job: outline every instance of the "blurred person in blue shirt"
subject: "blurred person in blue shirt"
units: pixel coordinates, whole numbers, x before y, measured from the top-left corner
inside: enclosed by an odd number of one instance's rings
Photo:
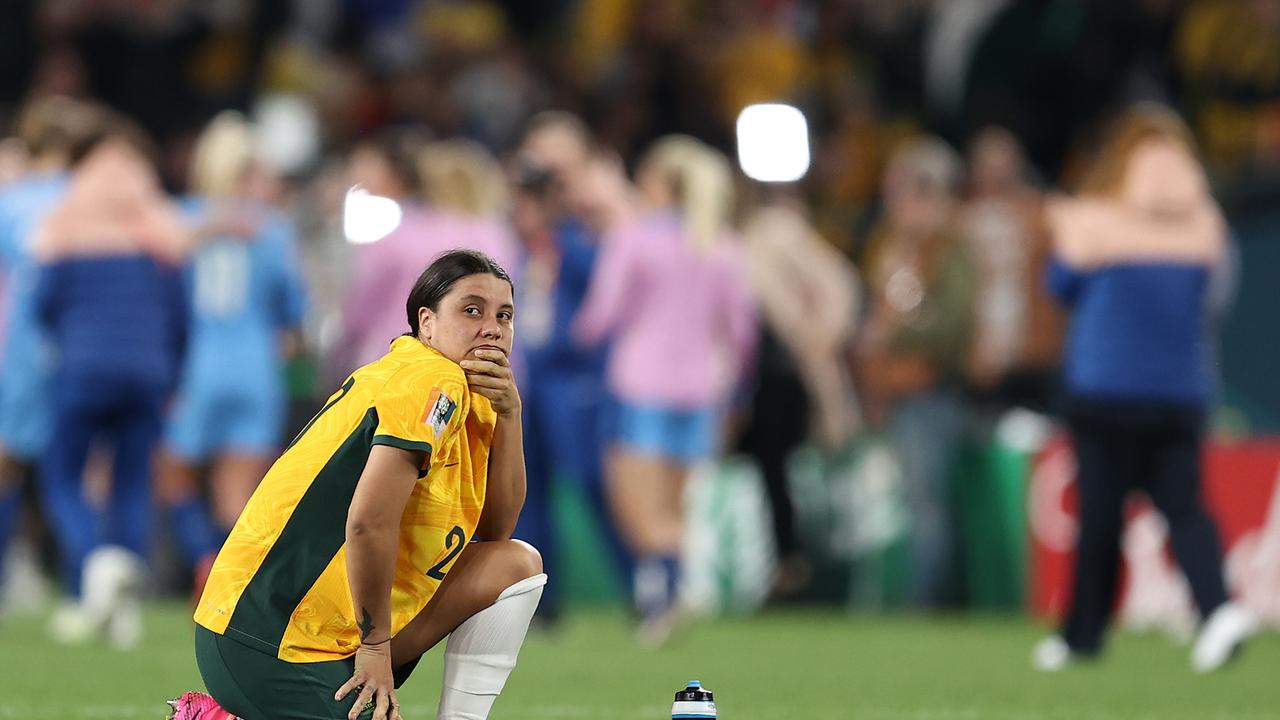
[[[66,190],[68,182],[67,167],[72,146],[77,136],[86,132],[92,120],[89,108],[64,97],[51,96],[34,100],[25,107],[18,121],[18,132],[32,159],[25,175],[0,191],[0,260],[5,276],[0,324],[3,328],[3,350],[0,356],[0,560],[14,529],[19,508],[21,483],[47,445],[50,433],[48,394],[48,355],[35,313],[36,265],[30,249],[35,228]]]
[[[1060,633],[1036,646],[1032,661],[1042,670],[1058,670],[1073,661],[1099,655],[1116,597],[1125,501],[1131,490],[1144,490],[1167,521],[1175,559],[1185,573],[1203,624],[1190,658],[1195,671],[1212,671],[1226,662],[1257,625],[1251,612],[1230,600],[1225,584],[1218,531],[1206,510],[1201,489],[1202,448],[1205,418],[1213,386],[1208,300],[1211,271],[1226,259],[1226,227],[1195,154],[1191,135],[1175,113],[1157,108],[1135,108],[1117,123],[1079,199],[1054,201],[1048,210],[1056,254],[1050,269],[1050,288],[1071,312],[1064,369],[1065,408],[1076,454],[1080,520],[1070,603]]]
[[[213,119],[198,141],[193,158],[190,196],[182,203],[197,243],[187,269],[191,311],[189,349],[165,439],[165,451],[158,488],[170,516],[172,529],[187,561],[196,568],[199,587],[225,532],[229,530],[280,449],[287,402],[283,364],[300,343],[299,330],[306,308],[306,296],[299,270],[293,224],[283,214],[248,196],[253,174],[268,172],[255,162],[252,127],[238,113],[226,112]],[[203,463],[211,463],[209,488],[214,511],[212,523],[197,484],[197,470]]]
[[[584,349],[575,344],[569,328],[584,300],[596,260],[601,219],[593,217],[582,201],[584,186],[590,183],[595,142],[583,121],[568,113],[548,112],[531,118],[515,162],[514,224],[524,248],[517,351],[524,369],[525,447],[528,482],[526,503],[515,535],[541,548],[550,575],[558,560],[554,539],[551,496],[552,478],[563,474],[579,487],[606,534],[608,556],[622,577],[630,577],[629,560],[610,520],[604,497],[602,468],[611,402],[603,377],[607,347]],[[560,601],[550,586],[538,610],[545,617],[554,617]]]
[[[161,436],[163,411],[178,381],[187,335],[188,314],[182,269],[190,242],[177,210],[161,190],[145,136],[121,119],[115,119],[72,154],[74,170],[67,191],[35,233],[34,251],[40,265],[35,295],[36,315],[55,352],[50,396],[53,420],[52,436],[40,459],[40,480],[45,507],[59,546],[65,587],[75,602],[61,607],[52,620],[51,630],[58,641],[79,642],[102,630],[117,647],[134,647],[142,638],[141,610],[137,602],[150,543],[152,457]],[[112,470],[109,494],[100,502],[91,502],[85,491],[85,466],[92,447],[110,453]]]

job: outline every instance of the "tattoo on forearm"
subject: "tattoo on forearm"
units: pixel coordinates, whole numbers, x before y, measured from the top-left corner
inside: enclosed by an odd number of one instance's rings
[[[367,608],[362,608],[362,620],[358,623],[358,627],[362,642],[367,639],[375,628],[373,622],[372,618]]]

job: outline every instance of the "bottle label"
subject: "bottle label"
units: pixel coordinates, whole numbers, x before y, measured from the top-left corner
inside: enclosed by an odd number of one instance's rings
[[[678,701],[672,705],[672,720],[710,720],[717,717],[715,702],[702,702]]]

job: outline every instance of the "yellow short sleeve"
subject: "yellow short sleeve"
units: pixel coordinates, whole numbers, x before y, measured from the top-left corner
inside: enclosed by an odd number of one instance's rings
[[[428,460],[433,451],[442,447],[462,426],[466,415],[465,400],[465,387],[459,379],[444,373],[423,373],[401,372],[392,377],[378,394],[374,402],[378,415],[378,423],[372,443],[428,453]]]

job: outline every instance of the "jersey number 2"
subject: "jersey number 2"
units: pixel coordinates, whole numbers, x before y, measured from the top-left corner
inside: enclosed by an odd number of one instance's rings
[[[443,559],[425,573],[429,576],[442,582],[445,578],[445,567],[456,558],[466,545],[466,535],[460,526],[454,526],[449,532],[445,539],[445,549],[449,551]]]

